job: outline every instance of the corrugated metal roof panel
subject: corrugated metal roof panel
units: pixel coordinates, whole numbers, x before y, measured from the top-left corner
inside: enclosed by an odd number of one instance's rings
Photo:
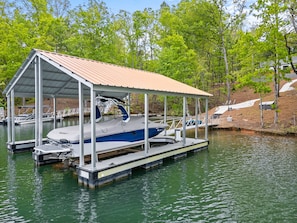
[[[204,96],[212,96],[211,94],[187,85],[167,77],[163,75],[146,71],[129,68],[101,62],[55,53],[38,50],[39,53],[55,62],[79,76],[95,85],[99,85],[117,87],[146,90],[161,92],[165,92],[185,94]]]
[[[168,95],[183,95],[205,97],[213,96],[208,93],[177,81],[160,74],[115,65],[76,57],[40,50],[32,50],[30,54],[11,81],[4,90],[5,95],[13,89],[16,96],[23,97],[35,97],[35,56],[41,57],[41,65],[43,80],[43,95],[46,97],[77,97],[78,93],[78,82],[82,81],[89,86],[93,85],[96,89],[98,93],[104,96],[116,96],[123,97],[130,92],[147,92]],[[87,95],[88,89],[84,89]]]

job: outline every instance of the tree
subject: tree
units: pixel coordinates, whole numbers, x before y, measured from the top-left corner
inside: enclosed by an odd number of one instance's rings
[[[1,1],[0,4],[0,29],[1,34],[0,45],[1,49],[0,56],[0,74],[1,72],[0,82],[6,84],[12,77],[19,68],[27,56],[31,49],[36,48],[53,51],[57,51],[63,48],[63,41],[66,39],[64,33],[67,28],[67,23],[65,19],[60,17],[56,18],[53,17],[49,8],[48,2],[44,0],[40,1],[34,0],[28,0],[15,3],[8,3],[8,1]],[[1,91],[3,90],[1,83]]]
[[[175,10],[174,13],[178,19],[174,19],[178,21],[176,22],[173,20],[172,24],[174,29],[183,36],[185,43],[189,49],[193,49],[197,55],[197,70],[196,77],[192,79],[195,83],[194,87],[201,88],[207,91],[209,87],[209,83],[217,83],[221,82],[220,74],[222,71],[219,61],[221,57],[221,53],[217,52],[218,45],[216,31],[216,25],[214,22],[214,13],[217,9],[214,4],[207,1],[181,1],[178,6]]]
[[[292,56],[297,53],[297,13],[296,8],[297,4],[296,0],[286,0],[285,3],[286,10],[288,17],[288,27],[286,32],[284,35],[285,42],[287,50],[289,63],[291,64],[291,67],[295,74],[296,73],[297,75],[297,69],[295,64],[293,63]]]
[[[291,68],[295,74],[297,74],[297,70],[296,66],[293,62],[293,55],[296,54],[297,50],[297,33],[286,33],[284,36],[285,43],[287,50],[288,56],[288,60],[291,66]]]
[[[89,0],[87,5],[80,5],[76,8],[70,12],[70,28],[71,36],[67,40],[68,52],[73,55],[100,61],[113,63],[118,64],[123,64],[123,60],[124,56],[122,51],[123,43],[116,33],[118,26],[115,22],[115,18],[113,16],[108,10],[105,3],[100,1],[93,0]]]
[[[5,1],[1,1],[0,4],[1,8],[0,26],[0,36],[1,34],[0,43],[0,49],[1,47],[0,56],[0,74],[1,72],[0,81],[6,83],[9,81],[20,66],[22,62],[30,51],[27,46],[29,45],[31,40],[29,34],[30,23],[26,19],[25,15],[21,14],[20,10],[13,4],[9,4]]]
[[[265,58],[262,52],[265,47],[266,43],[262,41],[259,41],[259,35],[256,31],[246,32],[239,32],[239,37],[233,49],[236,53],[240,62],[238,65],[241,68],[236,72],[238,81],[237,88],[245,86],[251,87],[254,91],[254,92],[259,94],[260,100],[260,125],[262,129],[264,126],[264,120],[262,106],[262,102],[263,96],[271,91],[269,84],[272,79],[271,71],[269,67],[269,64],[261,63]]]
[[[158,72],[166,75],[172,78],[191,85],[191,77],[195,74],[197,67],[197,63],[196,56],[195,52],[187,47],[184,42],[182,36],[174,34],[162,39],[160,44],[162,48],[162,50],[158,56],[159,60],[159,67]]]
[[[237,32],[238,29],[241,28],[243,19],[245,18],[245,14],[243,12],[245,5],[245,0],[238,1],[234,2],[234,9],[229,9],[227,0],[213,0],[213,4],[216,5],[217,9],[214,13],[218,13],[214,17],[216,24],[218,36],[218,45],[221,49],[224,60],[225,71],[225,75],[227,90],[227,100],[231,102],[231,82],[230,63],[230,59],[227,52],[231,49],[235,39],[232,38],[232,34]]]
[[[286,11],[288,12],[288,16],[291,23],[293,30],[294,28],[295,33],[297,33],[297,1],[295,0],[285,0],[284,3],[285,3]]]
[[[135,39],[135,35],[133,29],[132,15],[128,12],[124,10],[120,10],[120,11],[116,16],[116,21],[119,27],[118,32],[120,37],[122,38],[124,42],[126,47],[124,48],[126,57],[125,60],[125,66],[133,67],[134,68],[135,67],[136,47],[137,44]]]
[[[63,18],[68,16],[68,12],[70,9],[70,1],[68,0],[48,0],[48,6],[53,17],[58,18]]]
[[[131,67],[140,69],[153,70],[148,65],[153,63],[151,62],[156,59],[157,41],[158,34],[157,31],[157,27],[156,12],[149,8],[147,8],[142,11],[136,11],[132,14],[126,11],[122,10],[117,14],[117,22],[121,25],[119,31],[118,31],[123,40],[125,41],[127,58],[127,65]]]
[[[273,79],[274,85],[274,97],[275,109],[274,124],[277,124],[278,120],[278,111],[279,85],[280,81],[283,77],[280,68],[280,61],[285,59],[286,54],[286,50],[283,35],[281,32],[285,25],[284,20],[281,19],[281,15],[285,9],[283,1],[279,0],[258,0],[254,6],[254,9],[259,13],[257,16],[261,21],[258,31],[261,33],[262,41],[266,43],[264,47],[263,46],[263,51],[266,55],[266,60],[274,70],[274,75]]]
[[[243,86],[248,86],[254,89],[254,92],[259,94],[260,100],[260,124],[261,128],[264,128],[264,119],[262,101],[263,103],[263,96],[268,93],[272,91],[271,90],[268,84],[271,82],[271,77],[269,74],[269,70],[259,68],[261,69],[257,69],[252,73],[250,73],[246,75],[241,78],[239,78],[240,85]]]
[[[227,96],[229,102],[230,96],[232,76],[233,69],[232,64],[232,56],[230,52],[235,41],[234,34],[241,26],[242,20],[245,14],[241,13],[244,5],[244,1],[239,1],[235,4],[237,13],[231,13],[225,1],[184,0],[179,3],[177,7],[171,10],[166,6],[161,12],[161,16],[160,21],[163,28],[160,37],[176,33],[182,36],[187,47],[194,50],[197,55],[197,59],[200,72],[203,81],[199,84],[206,90],[208,90],[208,83],[220,83],[225,82],[227,87]]]

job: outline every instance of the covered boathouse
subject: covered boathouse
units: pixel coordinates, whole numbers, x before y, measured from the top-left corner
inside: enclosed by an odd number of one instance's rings
[[[160,163],[165,159],[170,157],[174,158],[185,155],[189,152],[197,151],[208,147],[208,98],[213,95],[159,74],[105,63],[37,49],[33,49],[4,91],[7,98],[7,116],[8,120],[7,127],[8,134],[7,145],[8,150],[14,153],[28,149],[37,148],[45,144],[47,140],[43,138],[42,108],[44,99],[52,98],[54,106],[54,114],[56,114],[56,98],[75,98],[79,100],[79,132],[80,136],[79,149],[79,163],[77,167],[78,181],[92,188],[132,174],[132,169],[139,167],[149,168]],[[98,150],[105,145],[96,142],[96,97],[101,96],[122,99],[131,93],[144,94],[144,138],[142,142],[143,150],[138,152],[103,160],[98,159]],[[182,135],[181,139],[167,145],[155,147],[151,147],[148,135],[148,125],[149,107],[148,98],[149,94],[164,96],[164,120],[166,124],[167,114],[167,96],[183,97],[183,127],[181,131]],[[15,97],[22,97],[35,98],[35,139],[27,141],[16,141],[14,120],[15,102]],[[195,116],[198,121],[198,99],[203,99],[205,103],[205,135],[198,139],[198,123],[195,129],[195,138],[186,138],[186,98],[195,98]],[[90,109],[91,141],[88,146],[90,154],[90,162],[85,162],[86,148],[86,143],[84,143],[84,103],[86,99],[90,100]],[[38,156],[33,154],[33,158],[38,165],[46,160],[46,156]]]

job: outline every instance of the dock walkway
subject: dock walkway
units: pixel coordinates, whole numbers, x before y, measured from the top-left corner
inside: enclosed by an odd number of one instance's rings
[[[96,162],[96,165],[89,164],[79,167],[78,168],[78,174],[79,182],[88,186],[92,188],[98,186],[104,185],[105,184],[119,179],[131,175],[133,169],[141,167],[147,169],[162,164],[164,159],[171,158],[175,159],[181,157],[187,156],[187,152],[192,152],[204,149],[208,147],[208,140],[188,138],[186,138],[186,143],[184,146],[182,141],[170,144],[163,145],[150,148],[146,154],[144,150],[137,152],[131,153],[124,155]]]

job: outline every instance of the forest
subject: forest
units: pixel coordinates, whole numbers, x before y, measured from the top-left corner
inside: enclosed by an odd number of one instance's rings
[[[268,83],[273,83],[274,89],[276,112],[280,81],[285,78],[284,73],[297,72],[292,58],[297,55],[297,0],[254,0],[253,2],[244,0],[181,0],[176,6],[170,6],[164,1],[158,10],[147,8],[142,11],[129,12],[124,10],[115,13],[110,11],[103,0],[88,0],[85,4],[72,7],[70,0],[0,0],[0,30],[1,34],[0,43],[0,93],[11,79],[33,48],[56,52],[159,73],[200,89],[214,94],[211,103],[214,105],[222,101],[229,101],[231,92],[236,89],[243,86],[249,86],[262,96],[269,91]],[[0,101],[0,106],[6,106],[6,97],[1,94]],[[283,62],[290,66],[282,66]]]

